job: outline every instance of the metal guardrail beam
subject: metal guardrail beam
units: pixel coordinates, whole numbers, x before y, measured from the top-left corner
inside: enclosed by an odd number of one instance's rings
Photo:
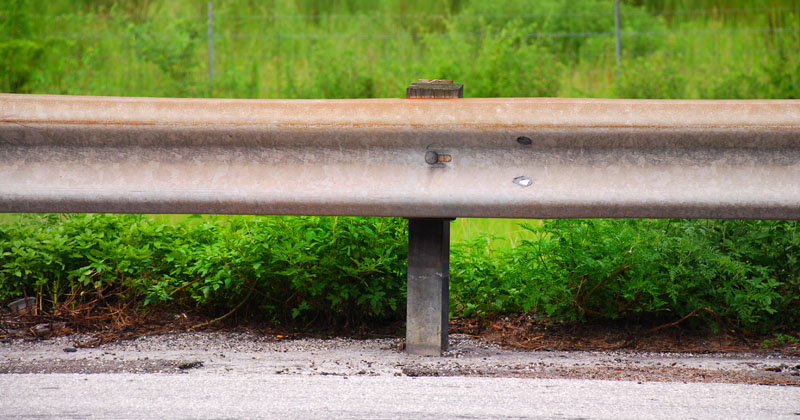
[[[800,100],[707,101],[679,100],[545,99],[511,98],[489,99],[248,100],[127,98],[1,94],[0,99],[0,212],[88,212],[351,215],[355,216],[564,218],[581,217],[652,217],[800,219]]]

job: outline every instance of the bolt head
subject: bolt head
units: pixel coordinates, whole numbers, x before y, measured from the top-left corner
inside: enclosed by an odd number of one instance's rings
[[[439,154],[433,151],[427,151],[425,155],[425,162],[432,165],[438,163],[439,159]]]

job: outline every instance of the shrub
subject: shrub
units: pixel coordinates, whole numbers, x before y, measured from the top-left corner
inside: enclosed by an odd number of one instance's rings
[[[23,217],[22,222],[0,229],[0,299],[37,294],[52,306],[80,289],[86,297],[105,290],[115,290],[116,299],[135,299],[146,305],[170,302],[191,306],[213,313],[226,312],[244,301],[252,313],[277,322],[322,322],[353,327],[367,321],[392,319],[403,313],[407,253],[405,222],[401,219],[310,217],[263,218],[255,217],[209,218],[194,217],[173,225],[159,223],[142,215],[68,215],[61,221],[57,215]]]
[[[798,328],[800,317],[800,263],[800,236],[797,222],[761,221],[663,220],[626,219],[616,220],[589,219],[585,220],[546,220],[540,227],[526,226],[538,236],[507,253],[482,254],[493,261],[470,261],[476,257],[461,250],[455,254],[462,262],[455,262],[453,303],[455,310],[462,314],[530,310],[558,319],[583,320],[588,318],[603,319],[676,320],[693,313],[695,324],[713,327],[728,327],[741,331],[763,331]]]

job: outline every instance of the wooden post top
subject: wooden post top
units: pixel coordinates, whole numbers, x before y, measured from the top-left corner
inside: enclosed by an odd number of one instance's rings
[[[463,98],[463,84],[454,84],[452,80],[439,80],[419,79],[418,81],[411,84],[407,87],[406,98]]]

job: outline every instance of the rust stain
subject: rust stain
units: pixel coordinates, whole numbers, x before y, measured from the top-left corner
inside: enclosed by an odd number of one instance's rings
[[[22,119],[0,119],[0,124],[32,125],[95,126],[131,126],[154,127],[223,127],[238,126],[243,127],[310,128],[317,128],[321,129],[340,128],[369,129],[376,128],[414,128],[418,129],[465,128],[480,130],[515,129],[546,129],[550,130],[567,129],[665,129],[687,128],[693,130],[724,129],[766,128],[780,131],[788,130],[794,131],[800,128],[800,121],[796,123],[776,124],[765,124],[744,122],[736,124],[595,124],[591,125],[575,124],[516,123],[500,124],[474,123],[465,122],[453,123],[382,123],[378,121],[366,123],[354,122],[284,122],[278,123],[258,122],[173,122],[132,120],[114,121],[109,120],[101,121],[90,120]]]
[[[800,100],[630,100],[608,99],[531,98],[404,99],[316,100],[241,100],[217,99],[128,98],[0,94],[0,120],[0,124],[32,124],[151,127],[264,127],[318,129],[342,128],[347,129],[380,128],[507,130],[546,129],[739,129],[762,128],[779,130],[800,128]]]

